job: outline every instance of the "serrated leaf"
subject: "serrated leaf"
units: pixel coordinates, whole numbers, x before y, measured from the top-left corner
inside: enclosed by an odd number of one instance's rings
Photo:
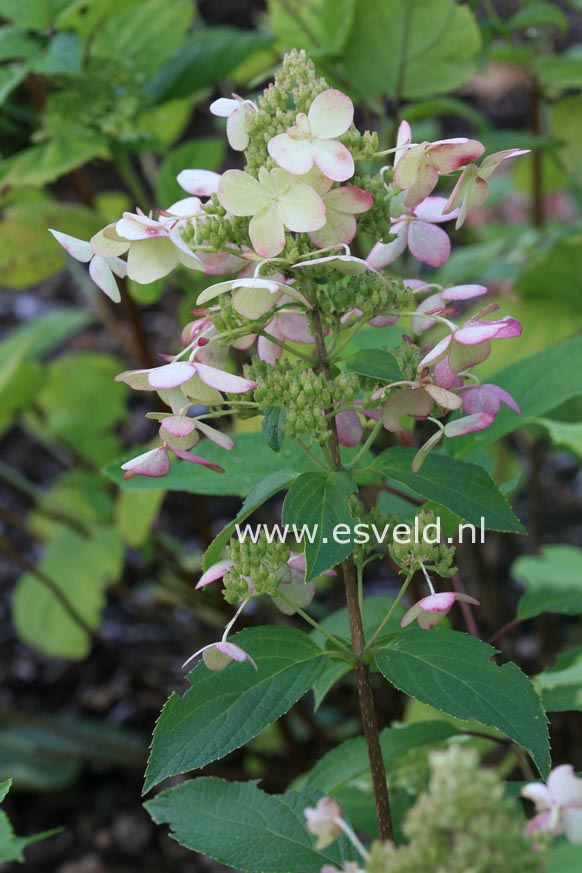
[[[382,674],[397,688],[422,702],[462,719],[475,719],[483,725],[495,727],[529,752],[543,777],[547,777],[551,765],[547,721],[540,699],[528,677],[513,662],[498,667],[489,660],[497,651],[487,644],[464,633],[447,630],[426,631],[413,629],[400,634],[376,655],[376,663]]]
[[[346,369],[350,372],[376,379],[383,383],[400,381],[406,379],[395,357],[391,352],[381,349],[365,349],[358,352],[346,361]]]
[[[353,849],[344,836],[323,850],[316,851],[312,837],[305,826],[304,808],[315,804],[319,796],[312,792],[288,792],[282,795],[267,795],[253,783],[235,783],[211,777],[206,777],[189,781],[163,792],[144,805],[157,824],[169,823],[174,837],[181,845],[210,857],[223,864],[254,873],[318,873],[325,863],[343,869],[343,862],[353,858]]]
[[[384,451],[372,465],[391,481],[404,485],[423,497],[434,501],[455,513],[463,519],[478,527],[484,518],[484,529],[521,533],[525,532],[519,520],[513,513],[506,499],[487,472],[480,466],[443,455],[430,454],[419,471],[414,473],[411,466],[416,450],[404,447],[395,447]]]
[[[347,782],[369,772],[369,762],[366,744],[364,737],[356,737],[345,741],[326,754],[309,773],[305,782],[306,787],[316,788],[326,794],[334,794]],[[384,764],[387,767],[411,750],[426,745],[435,746],[457,733],[456,728],[446,722],[432,720],[395,728],[387,728],[381,731],[380,739]]]
[[[356,485],[346,472],[334,473],[306,473],[298,477],[291,486],[284,501],[282,513],[282,524],[296,525],[297,529],[308,528],[312,536],[313,543],[304,539],[306,562],[306,581],[310,581],[325,571],[335,566],[347,557],[353,550],[353,542],[338,542],[334,532],[337,525],[351,525],[353,521],[348,500],[349,496],[356,490]]]
[[[282,715],[313,685],[323,667],[325,655],[307,635],[295,629],[284,627],[261,627],[241,631],[231,639],[251,655],[258,667],[256,671],[250,663],[232,664],[219,673],[211,671],[201,662],[188,675],[191,687],[182,697],[174,693],[168,700],[156,725],[144,786],[144,793],[166,778],[200,768],[242,746]]]
[[[237,524],[242,524],[251,514],[271,497],[290,486],[298,474],[288,469],[283,469],[274,472],[261,481],[250,490],[240,510],[235,517],[215,538],[205,552],[203,560],[203,569],[207,570],[210,566],[218,561],[225,546],[235,531]]]
[[[569,615],[582,614],[582,550],[569,545],[555,545],[542,548],[540,554],[523,556],[517,559],[512,566],[511,573],[526,589],[518,604],[517,617],[523,620],[535,617],[545,612]]]

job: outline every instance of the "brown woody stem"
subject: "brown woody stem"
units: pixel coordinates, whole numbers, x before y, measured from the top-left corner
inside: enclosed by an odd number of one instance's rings
[[[393,840],[392,818],[376,713],[368,664],[362,658],[365,647],[365,639],[358,595],[357,572],[353,556],[349,556],[338,567],[344,586],[350,626],[352,645],[355,657],[355,673],[361,717],[370,765],[380,837],[383,840]],[[315,309],[311,314],[312,328],[319,368],[327,377],[331,378],[323,332],[319,312]],[[329,447],[330,455],[336,469],[342,469],[342,465],[336,426],[334,417],[328,419],[330,432]]]

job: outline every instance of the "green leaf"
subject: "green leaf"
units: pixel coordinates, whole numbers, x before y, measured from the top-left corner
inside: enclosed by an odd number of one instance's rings
[[[53,581],[53,585],[68,601],[90,629],[97,629],[105,602],[105,588],[116,579],[122,569],[123,547],[115,530],[104,528],[90,538],[83,537],[65,528],[51,541],[38,566],[39,573]],[[12,606],[13,621],[20,636],[27,644],[50,656],[74,659],[84,658],[90,650],[91,640],[86,630],[76,622],[49,588],[31,571],[20,578],[15,589]]]
[[[270,26],[277,36],[277,45],[282,50],[305,48],[311,52],[316,49],[317,56],[339,54],[346,43],[353,21],[355,4],[355,0],[290,0],[268,0]]]
[[[543,547],[539,555],[529,555],[520,557],[513,564],[511,570],[512,576],[520,582],[526,589],[518,604],[517,617],[523,620],[532,618],[546,612],[569,615],[582,614],[582,550],[569,545],[556,545]]]
[[[32,421],[41,436],[48,423],[51,434],[62,440],[84,458],[93,463],[103,464],[116,455],[120,448],[119,441],[112,428],[126,419],[128,414],[126,403],[128,393],[126,385],[113,381],[122,368],[121,362],[112,356],[97,352],[77,351],[61,357],[48,366],[48,378],[38,398],[38,404],[44,414],[40,422]],[[86,413],[90,401],[90,416]]]
[[[138,492],[121,492],[118,498],[115,516],[116,526],[126,544],[135,548],[143,545],[147,540],[158,514],[166,492],[162,489],[142,494]]]
[[[0,12],[1,16],[21,27],[35,31],[43,31],[52,23],[55,17],[70,0],[2,0]]]
[[[17,58],[27,59],[38,53],[42,46],[41,42],[24,28],[15,26],[7,26],[0,27],[0,62]]]
[[[369,640],[375,632],[392,606],[394,601],[393,597],[385,595],[366,597],[363,604],[362,619],[365,640]],[[350,625],[347,607],[340,609],[323,619],[319,624],[332,634],[350,640]],[[398,606],[385,628],[386,634],[400,631],[400,620],[406,611],[404,606]],[[325,638],[316,630],[311,633],[314,639],[321,645],[325,645]]]
[[[46,51],[32,60],[28,65],[30,70],[40,75],[53,76],[75,76],[83,73],[83,46],[78,36],[74,33],[65,32],[56,34],[51,40]]]
[[[275,452],[279,452],[285,436],[283,428],[286,417],[285,409],[282,409],[273,407],[264,409],[264,415],[262,421],[262,429],[263,435],[268,446]]]
[[[49,183],[93,159],[105,156],[107,149],[106,141],[95,134],[90,140],[67,138],[56,139],[21,151],[0,163],[0,183],[4,186],[16,187],[29,186],[38,187]]]
[[[566,422],[543,418],[533,419],[532,423],[543,426],[547,432],[553,446],[564,448],[569,451],[578,458],[582,458],[582,423]]]
[[[566,97],[552,104],[549,108],[549,121],[551,131],[556,139],[560,141],[561,145],[558,152],[558,157],[573,180],[577,180],[582,152],[582,108],[577,94]],[[577,60],[578,77],[581,63],[579,54]]]
[[[118,14],[124,10],[137,7],[143,0],[77,0],[71,4],[68,0],[56,0],[62,10],[56,21],[57,27],[62,30],[74,30],[81,36],[85,37],[90,35],[106,24],[112,15]],[[34,4],[39,0],[25,0],[29,3]],[[21,0],[10,0],[10,2],[21,2]]]
[[[91,47],[92,56],[114,59],[122,58],[127,67],[140,74],[150,76],[179,49],[194,18],[195,7],[191,0],[142,0],[137,7],[131,7],[111,16],[100,30]]]
[[[0,68],[0,106],[18,85],[23,81],[26,76],[27,70],[23,64],[17,63]]]
[[[261,627],[242,631],[231,639],[240,646],[257,662],[257,670],[248,662],[230,665],[219,673],[211,671],[201,662],[188,675],[191,687],[182,697],[174,693],[169,698],[156,725],[145,781],[144,793],[164,779],[202,767],[243,745],[286,712],[313,684],[323,667],[325,655],[305,633],[286,627]]]
[[[60,829],[51,830],[26,837],[19,837],[14,834],[12,826],[5,812],[0,809],[0,863],[13,862],[24,862],[24,857],[23,852],[25,848],[50,836],[59,832]],[[12,783],[12,779],[8,779],[0,784],[0,802],[4,801]]]
[[[516,280],[516,290],[526,298],[546,301],[549,288],[561,300],[572,303],[580,310],[579,277],[582,271],[582,234],[576,233],[557,240],[550,248],[535,252],[525,267],[519,274]]]
[[[483,725],[495,727],[529,752],[543,777],[547,776],[551,765],[547,723],[540,699],[529,679],[512,662],[499,667],[489,661],[497,650],[482,641],[463,633],[447,630],[426,631],[413,629],[400,634],[376,655],[376,663],[383,675],[397,688],[422,702],[462,719],[475,719]]]
[[[453,91],[467,80],[475,70],[476,57],[480,47],[479,29],[470,10],[452,0],[357,0],[353,28],[346,45],[344,65],[351,86],[359,96],[365,99],[373,99],[385,94],[398,98],[416,99]]]
[[[192,140],[178,146],[167,154],[160,166],[156,184],[156,195],[158,203],[167,206],[179,199],[187,196],[183,189],[177,184],[176,177],[183,169],[193,168],[217,171],[224,158],[225,152],[225,140],[220,137],[205,137]]]
[[[181,845],[214,859],[220,863],[253,873],[318,873],[325,863],[343,869],[343,861],[353,858],[353,850],[344,836],[320,852],[314,848],[314,842],[305,825],[304,809],[315,804],[318,795],[308,792],[288,792],[282,795],[269,795],[260,790],[255,783],[234,783],[211,777],[206,777],[185,782],[160,794],[144,804],[156,824],[169,823],[174,837]]]
[[[549,861],[545,873],[578,873],[582,868],[582,846],[579,844],[574,844],[566,842],[560,842],[553,845],[549,853]]]
[[[367,749],[364,737],[356,737],[345,741],[322,757],[308,775],[304,785],[316,789],[326,794],[334,794],[348,781],[369,773],[369,763]],[[457,730],[446,722],[432,720],[400,727],[383,729],[380,735],[382,753],[385,768],[413,749],[425,746],[434,746],[457,734]]]
[[[101,769],[114,766],[118,768],[143,767],[144,750],[141,738],[132,732],[100,720],[74,718],[66,714],[53,715],[37,712],[35,717],[17,717],[0,728],[0,779],[5,774],[10,774],[19,789],[29,791],[54,791],[69,787],[76,781],[84,764],[96,765]]]
[[[486,471],[477,465],[434,453],[428,456],[419,472],[413,473],[411,467],[416,450],[403,447],[396,447],[385,450],[372,465],[390,480],[408,487],[418,494],[443,506],[477,527],[484,521],[484,529],[524,533],[521,523],[513,513],[506,499]]]
[[[549,25],[554,26],[564,33],[568,31],[568,18],[566,14],[553,3],[547,2],[535,2],[513,14],[506,25],[513,30],[518,29],[526,29],[532,27],[539,27]]]
[[[306,571],[306,581],[310,581],[325,571],[335,566],[347,557],[354,550],[351,536],[346,544],[345,528],[341,535],[342,542],[338,542],[334,532],[337,525],[348,525],[350,529],[353,521],[349,505],[348,498],[356,489],[356,485],[346,472],[336,472],[334,473],[306,473],[298,477],[291,486],[284,501],[282,513],[282,524],[295,525],[298,530],[307,527],[313,536],[314,542],[305,541]]]
[[[556,95],[565,90],[573,88],[582,89],[582,54],[577,46],[575,53],[556,55],[549,54],[535,60],[533,66],[543,88],[552,95]]]
[[[179,51],[157,71],[146,87],[150,99],[159,103],[178,98],[188,96],[206,87],[213,85],[254,53],[272,42],[272,38],[267,35],[251,31],[247,31],[225,26],[209,28],[193,33]]]
[[[358,352],[346,361],[346,369],[350,372],[376,379],[384,383],[400,381],[406,379],[394,355],[389,352],[382,349],[365,349]]]
[[[314,683],[312,690],[314,695],[314,710],[318,710],[331,688],[342,678],[352,671],[352,666],[344,661],[337,659],[329,659],[319,677]]]
[[[85,207],[55,203],[49,200],[35,204],[34,208],[20,204],[6,209],[0,225],[0,283],[14,289],[26,288],[58,273],[67,262],[67,255],[48,231],[49,227],[87,239],[100,228],[101,223],[97,215]]]
[[[240,510],[236,516],[217,536],[208,547],[204,555],[203,564],[203,569],[206,570],[219,560],[225,546],[235,531],[237,525],[242,523],[258,508],[269,499],[282,490],[288,488],[296,478],[298,474],[288,469],[282,469],[274,472],[258,483],[250,490]]]
[[[578,646],[558,654],[555,663],[536,676],[535,681],[541,692],[543,705],[547,712],[566,711],[582,711],[582,647]]]

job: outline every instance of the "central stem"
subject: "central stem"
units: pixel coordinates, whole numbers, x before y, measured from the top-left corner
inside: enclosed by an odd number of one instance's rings
[[[357,572],[353,556],[349,556],[338,567],[344,585],[353,650],[356,657],[355,672],[361,718],[368,754],[372,779],[380,837],[384,841],[393,839],[392,819],[378,726],[368,665],[362,658],[365,647],[365,639],[359,602]],[[331,380],[323,331],[319,312],[315,309],[311,314],[313,334],[319,369]],[[329,446],[330,455],[336,469],[342,469],[341,457],[335,419],[333,416],[327,420],[330,433]]]

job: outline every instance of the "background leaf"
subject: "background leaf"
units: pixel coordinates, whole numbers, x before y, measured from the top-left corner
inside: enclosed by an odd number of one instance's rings
[[[532,618],[546,612],[570,615],[582,614],[582,550],[569,545],[555,545],[542,548],[539,555],[528,555],[518,558],[513,564],[511,570],[512,576],[520,582],[526,589],[518,604],[517,617],[523,620]]]
[[[453,0],[357,0],[354,17],[354,25],[346,46],[344,64],[350,85],[360,97],[370,100],[384,94],[414,99],[452,91],[468,79],[475,69],[476,56],[480,48],[480,36],[478,27],[469,8],[458,4]]]
[[[161,67],[147,85],[146,90],[151,100],[157,103],[190,95],[208,86],[212,86],[255,52],[267,46],[272,42],[272,38],[267,35],[226,26],[217,26],[193,33],[179,51]]]
[[[115,530],[104,528],[91,538],[82,537],[71,530],[64,529],[51,541],[38,566],[39,570],[51,579],[56,587],[61,591],[90,628],[95,629],[99,626],[104,605],[106,587],[117,578],[121,570],[124,551],[120,540]],[[92,644],[88,634],[69,614],[48,588],[32,573],[27,573],[19,579],[13,596],[12,617],[19,634],[27,644],[53,657],[80,659],[87,655]]]

